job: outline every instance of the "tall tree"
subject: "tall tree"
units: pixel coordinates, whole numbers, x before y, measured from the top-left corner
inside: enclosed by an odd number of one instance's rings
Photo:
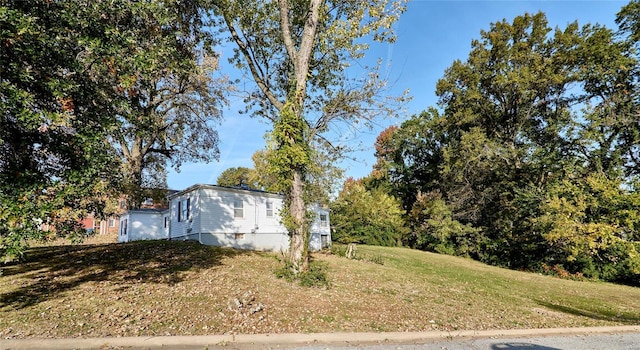
[[[618,100],[622,100],[629,103],[622,104],[625,113],[620,113],[620,109],[615,112],[618,117],[620,134],[620,146],[624,149],[623,156],[625,160],[625,168],[627,175],[638,177],[640,173],[640,119],[637,112],[640,99],[640,86],[637,78],[640,70],[639,60],[640,38],[640,2],[633,0],[623,7],[617,16],[616,21],[619,26],[620,33],[625,40],[622,47],[626,50],[630,47],[629,55],[634,59],[635,65],[627,62],[623,65],[619,65],[617,70],[615,65],[609,65],[609,77],[631,77],[632,86],[628,85],[629,80],[622,81],[623,85],[617,85],[615,81],[610,81],[607,85],[610,91],[614,90],[617,94],[607,94]]]
[[[3,208],[13,208],[2,212],[2,251],[15,250],[26,236],[42,236],[41,227],[55,227],[58,234],[69,232],[85,211],[100,213],[105,190],[114,182],[139,184],[143,171],[162,179],[164,162],[169,156],[176,166],[183,160],[215,158],[217,137],[208,120],[219,115],[215,107],[219,102],[217,86],[209,74],[216,60],[210,59],[211,35],[201,32],[203,9],[200,0],[175,0],[140,2],[123,1],[4,1],[0,7],[2,51],[2,99],[2,125],[0,136]],[[122,160],[126,163],[125,172],[117,170]]]
[[[580,80],[577,56],[582,43],[590,28],[581,31],[577,23],[572,23],[564,29],[551,30],[543,13],[519,15],[511,22],[504,21],[492,24],[489,31],[481,31],[481,39],[472,41],[472,49],[466,62],[455,61],[436,86],[446,120],[447,143],[443,148],[443,162],[440,172],[444,186],[442,193],[453,209],[455,219],[482,229],[487,239],[487,261],[496,258],[506,265],[510,265],[514,256],[519,256],[521,247],[513,243],[528,233],[520,231],[519,207],[514,204],[519,190],[531,185],[540,187],[552,180],[549,176],[562,176],[566,167],[574,161],[570,131],[573,121],[572,106],[582,101],[582,95],[578,96],[570,89]]]
[[[109,165],[114,162],[109,148],[104,146],[105,132],[115,125],[111,87],[101,76],[94,75],[87,67],[93,63],[98,64],[104,58],[90,49],[89,41],[103,41],[107,27],[95,18],[95,14],[109,12],[105,2],[81,1],[34,1],[4,1],[0,6],[0,130],[0,246],[0,257],[10,258],[22,255],[27,239],[40,238],[52,233],[63,235],[80,232],[77,219],[88,211],[99,211],[104,204],[99,201],[108,185]]]
[[[379,78],[375,68],[369,70],[363,78],[350,79],[345,72],[351,61],[362,58],[368,46],[362,39],[369,38],[380,41],[394,41],[392,26],[404,9],[401,1],[379,0],[369,2],[353,1],[292,1],[286,0],[259,2],[231,1],[215,1],[220,27],[227,32],[237,47],[232,62],[247,71],[258,88],[249,94],[247,108],[256,114],[265,117],[273,123],[274,152],[270,155],[270,162],[282,185],[286,203],[284,222],[290,233],[291,241],[288,259],[295,274],[307,269],[309,224],[306,214],[305,184],[316,140],[328,140],[330,127],[340,123],[356,123],[367,124],[382,112],[391,115],[395,112],[393,106],[378,98],[385,82]]]
[[[227,82],[222,78],[213,78],[217,68],[217,58],[213,50],[214,39],[210,33],[204,33],[202,19],[206,10],[200,0],[179,1],[173,0],[164,0],[134,4],[116,8],[103,14],[103,20],[115,28],[110,34],[112,40],[117,41],[125,38],[121,45],[109,47],[107,73],[114,73],[111,78],[121,103],[116,105],[119,127],[113,130],[109,140],[122,159],[124,176],[127,181],[125,191],[130,195],[134,208],[143,200],[143,187],[164,187],[167,163],[179,170],[181,164],[186,161],[210,161],[218,158],[218,136],[215,126],[221,115],[219,107],[225,103],[224,93]],[[137,44],[130,45],[131,40]]]
[[[375,146],[377,161],[372,174],[375,178],[377,173],[385,173],[391,183],[392,193],[402,201],[404,209],[410,211],[417,197],[418,192],[428,193],[440,189],[441,182],[440,173],[444,160],[443,147],[447,144],[446,125],[444,118],[435,108],[431,108],[417,115],[413,116],[401,124],[400,128],[391,128],[384,131],[378,136]]]
[[[492,24],[473,44],[468,60],[454,62],[436,86],[442,113],[433,110],[414,117],[380,140],[377,156],[387,172],[393,188],[403,200],[413,232],[408,241],[413,246],[443,252],[468,255],[491,263],[520,268],[535,268],[545,264],[554,264],[575,273],[621,281],[638,280],[637,247],[637,178],[634,174],[638,124],[634,110],[637,103],[637,60],[634,56],[633,42],[621,41],[610,29],[597,25],[578,26],[575,22],[562,29],[549,29],[544,14],[538,13]],[[631,29],[639,5],[634,1],[623,19]]]

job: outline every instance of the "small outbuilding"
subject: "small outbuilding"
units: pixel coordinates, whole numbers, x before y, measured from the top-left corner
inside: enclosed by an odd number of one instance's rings
[[[168,222],[169,211],[166,209],[135,209],[126,212],[120,216],[120,225],[119,229],[118,242],[126,242],[140,240],[148,240],[169,239]]]

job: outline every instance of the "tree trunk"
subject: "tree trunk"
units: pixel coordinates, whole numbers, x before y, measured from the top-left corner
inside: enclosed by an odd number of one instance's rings
[[[289,260],[292,265],[293,272],[297,275],[298,273],[307,271],[309,263],[308,245],[309,237],[309,231],[306,222],[306,210],[303,195],[303,181],[301,172],[298,170],[294,170],[293,179],[290,195],[290,214],[295,224],[295,228],[291,231],[289,255]]]
[[[125,187],[125,193],[127,196],[127,204],[129,209],[139,208],[143,200],[144,200],[142,192],[143,162],[140,156],[128,158],[125,168]]]

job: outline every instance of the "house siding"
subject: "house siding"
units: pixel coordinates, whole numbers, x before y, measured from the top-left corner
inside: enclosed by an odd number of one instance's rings
[[[312,251],[317,251],[326,248],[330,247],[331,243],[330,224],[330,219],[329,210],[324,209],[317,205],[316,204],[313,208],[315,215],[311,225],[311,233],[309,245]],[[325,215],[326,220],[323,224],[321,221],[321,215]],[[326,236],[326,243],[324,247],[323,244],[322,236]]]
[[[163,227],[163,217],[164,213],[159,211],[150,212],[148,211],[130,211],[120,217],[120,231],[118,235],[118,242],[125,242],[139,240],[149,240],[164,239],[168,238]]]
[[[199,204],[200,192],[196,190],[181,195],[171,199],[170,204],[170,223],[169,234],[171,239],[183,237],[199,231],[200,227],[200,202]],[[189,200],[189,216],[185,218],[180,217],[179,210],[181,207],[180,203],[184,200]]]
[[[266,233],[279,234],[286,233],[286,229],[280,224],[278,214],[282,204],[282,199],[275,196],[264,193],[235,193],[210,189],[201,189],[202,193],[200,198],[201,202],[200,211],[200,232],[205,233],[242,233],[246,234],[251,233]],[[243,204],[243,218],[238,218],[234,217],[234,203],[241,200]],[[274,214],[271,218],[266,216],[267,206],[266,202],[272,202]]]
[[[157,223],[144,222],[145,229],[156,229],[159,237],[180,240],[196,240],[203,244],[264,251],[286,251],[289,247],[289,238],[287,230],[280,221],[280,212],[283,207],[283,197],[277,194],[207,185],[195,185],[169,196],[169,209],[165,212],[158,212]],[[309,208],[316,214],[311,226],[310,250],[319,250],[329,246],[331,242],[329,216],[329,211],[316,205]],[[185,218],[179,213],[185,200],[189,200],[189,215]],[[235,217],[236,202],[242,202],[242,217]],[[270,203],[271,216],[267,216],[267,203]],[[320,221],[320,215],[327,216],[323,225]],[[165,217],[168,221],[168,227],[164,227]],[[138,239],[131,236],[128,240]]]

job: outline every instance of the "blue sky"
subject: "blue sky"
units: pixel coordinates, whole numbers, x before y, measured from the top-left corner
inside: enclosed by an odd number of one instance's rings
[[[379,120],[374,130],[359,133],[357,139],[361,150],[350,154],[351,160],[345,160],[340,166],[346,169],[346,175],[357,178],[366,176],[375,162],[373,144],[377,135],[387,126],[395,124],[436,104],[435,85],[455,59],[467,59],[472,39],[480,38],[480,31],[489,29],[490,24],[505,19],[511,22],[514,17],[526,13],[544,12],[551,27],[563,28],[574,20],[581,24],[598,23],[614,29],[616,13],[629,1],[518,1],[512,0],[476,1],[414,0],[408,4],[407,10],[396,25],[397,41],[392,45],[375,45],[367,54],[366,61],[371,62],[381,58],[391,85],[389,93],[397,95],[407,88],[413,98],[406,107],[406,112],[401,119]],[[224,111],[224,119],[218,128],[220,139],[220,160],[209,163],[189,163],[182,166],[180,174],[171,170],[168,175],[168,186],[173,189],[182,189],[197,183],[215,184],[220,173],[229,167],[252,166],[251,156],[256,151],[265,147],[263,135],[271,128],[266,122],[238,113],[240,102],[232,101],[230,107]]]

